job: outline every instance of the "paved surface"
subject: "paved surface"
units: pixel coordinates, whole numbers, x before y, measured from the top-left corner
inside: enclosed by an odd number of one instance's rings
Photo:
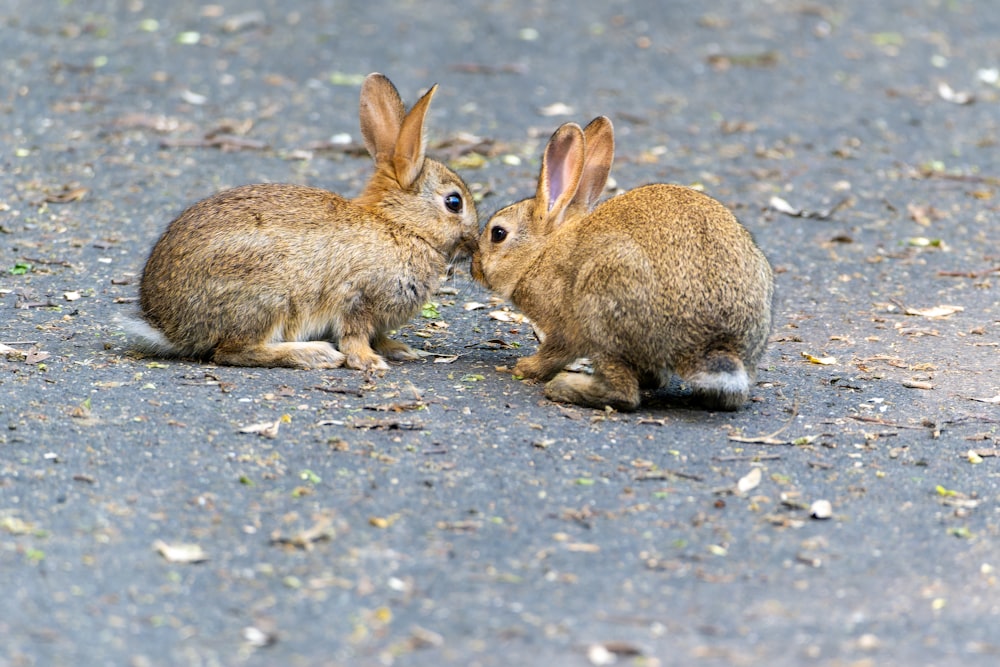
[[[21,352],[0,356],[0,665],[588,665],[994,665],[1000,652],[999,398],[1000,168],[999,14],[991,1],[774,2],[492,2],[286,3],[13,2],[0,9],[0,342]],[[409,103],[432,81],[442,84],[430,116],[430,138],[482,197],[481,216],[532,191],[540,147],[559,122],[609,114],[619,133],[614,178],[621,188],[656,180],[696,184],[732,207],[751,229],[779,272],[775,330],[750,406],[734,415],[688,410],[679,396],[658,393],[635,415],[604,413],[546,403],[539,388],[497,371],[534,347],[530,328],[464,306],[489,299],[461,267],[438,299],[438,318],[417,318],[399,336],[438,355],[371,379],[350,371],[247,370],[136,357],[125,348],[112,318],[135,308],[136,277],[158,232],[181,208],[223,187],[258,181],[290,181],[356,193],[371,167],[338,134],[357,140],[357,81],[375,69],[389,74]],[[278,421],[275,437],[239,431]],[[813,503],[826,500],[832,516],[811,519]]]

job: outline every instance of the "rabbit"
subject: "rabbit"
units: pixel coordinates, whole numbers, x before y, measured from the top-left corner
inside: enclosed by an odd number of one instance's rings
[[[537,353],[517,360],[514,375],[545,381],[545,395],[552,401],[629,411],[640,407],[640,390],[662,387],[675,374],[691,388],[692,397],[706,409],[735,411],[745,404],[770,332],[774,277],[769,263],[748,232],[721,203],[693,189],[668,183],[641,186],[597,204],[607,180],[615,152],[612,122],[604,116],[594,119],[583,131],[576,123],[565,123],[553,134],[545,149],[535,196],[498,210],[487,222],[472,258],[472,277],[522,310],[534,324],[541,340]],[[592,360],[592,374],[564,371],[566,364],[586,356]]]
[[[387,334],[412,318],[438,286],[440,278],[453,260],[470,256],[480,229],[474,200],[463,180],[448,167],[425,156],[424,121],[436,84],[407,112],[395,87],[386,76],[373,72],[364,81],[360,96],[360,125],[365,144],[376,168],[360,195],[350,200],[322,189],[286,184],[258,184],[231,188],[195,204],[174,219],[152,249],[142,273],[139,291],[142,320],[125,321],[140,350],[162,356],[207,359],[221,365],[308,368],[346,367],[370,372],[387,370],[386,360],[414,360],[420,355],[404,343],[390,339]]]

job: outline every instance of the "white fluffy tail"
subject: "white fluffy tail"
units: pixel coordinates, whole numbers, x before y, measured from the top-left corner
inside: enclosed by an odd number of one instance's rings
[[[707,356],[701,369],[686,378],[694,393],[705,406],[714,409],[733,411],[743,406],[749,398],[751,380],[741,360],[732,354],[721,352],[713,352]]]
[[[135,317],[116,316],[115,323],[125,332],[131,347],[143,353],[166,357],[179,356],[182,351],[165,337],[163,333],[153,327],[143,319]]]

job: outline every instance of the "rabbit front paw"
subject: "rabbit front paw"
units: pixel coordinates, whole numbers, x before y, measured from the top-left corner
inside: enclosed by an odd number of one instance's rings
[[[379,371],[387,371],[389,367],[384,358],[375,352],[370,345],[368,336],[346,336],[341,339],[339,347],[341,352],[346,355],[345,366],[352,369],[370,372]]]
[[[395,361],[413,361],[421,358],[421,354],[409,346],[403,343],[383,336],[375,340],[373,346],[376,351],[388,359]]]
[[[540,358],[538,354],[520,358],[516,363],[512,374],[527,379],[544,379],[549,373],[549,364],[545,364]]]

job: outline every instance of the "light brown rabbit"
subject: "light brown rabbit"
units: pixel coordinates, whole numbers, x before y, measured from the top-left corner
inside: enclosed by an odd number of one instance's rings
[[[773,280],[770,264],[732,213],[716,200],[686,187],[662,184],[645,185],[595,205],[605,186],[614,154],[613,128],[609,119],[599,116],[583,130],[572,122],[559,127],[546,146],[535,196],[499,210],[486,225],[473,258],[473,276],[524,311],[541,332],[538,353],[518,360],[515,375],[548,381],[544,391],[550,400],[631,411],[640,406],[640,388],[661,387],[675,372],[707,409],[736,410],[745,403],[770,330]],[[592,359],[593,374],[564,372],[565,365],[582,356]]]
[[[474,201],[462,179],[444,165],[425,157],[424,120],[436,86],[432,88],[407,112],[394,85],[377,72],[368,76],[361,89],[360,116],[362,134],[376,171],[358,197],[349,200],[322,189],[284,184],[247,185],[221,192],[188,208],[170,224],[147,258],[139,290],[143,320],[125,323],[140,349],[159,355],[204,358],[226,365],[315,368],[347,367],[365,370],[386,370],[385,357],[394,360],[415,359],[416,351],[386,335],[412,318],[435,290],[450,261],[471,254],[479,230]]]

